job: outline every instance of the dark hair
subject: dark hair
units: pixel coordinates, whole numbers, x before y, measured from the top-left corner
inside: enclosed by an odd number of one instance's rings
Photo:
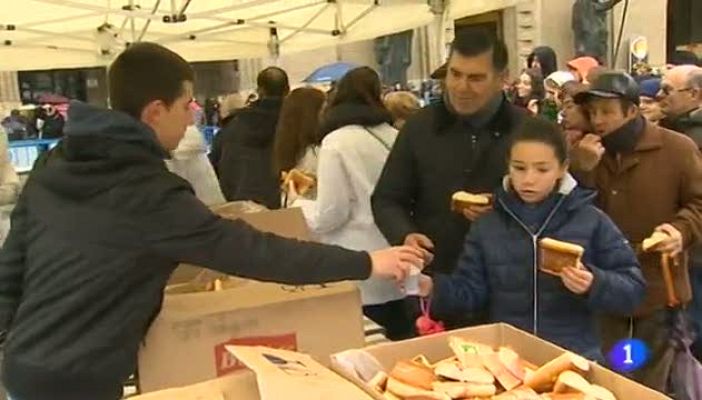
[[[182,57],[170,50],[158,44],[146,42],[141,42],[132,45],[119,55],[110,67],[108,80],[110,104],[113,109],[121,111],[139,119],[142,111],[146,105],[155,100],[161,100],[168,106],[172,105],[177,98],[183,94],[183,82],[194,82],[194,74],[192,68]]]
[[[346,73],[343,78],[339,81],[332,99],[329,105],[331,109],[337,105],[349,103],[367,105],[379,110],[389,113],[382,102],[382,86],[378,74],[372,68],[363,66],[356,68]]]
[[[292,91],[283,102],[279,118],[273,146],[273,164],[274,172],[278,175],[283,171],[288,171],[295,167],[303,156],[307,148],[320,142],[318,133],[319,121],[319,114],[325,102],[325,95],[322,91],[312,88],[299,88]]]
[[[517,144],[523,142],[536,142],[545,144],[553,148],[555,154],[561,164],[564,164],[568,158],[568,146],[563,133],[558,125],[541,117],[527,117],[522,121],[511,140],[510,149],[510,157],[512,148]]]
[[[287,73],[282,69],[278,67],[267,67],[258,74],[257,79],[257,85],[259,94],[261,97],[274,98],[279,98],[284,97],[289,93],[290,87]]]
[[[474,57],[488,52],[492,52],[492,58],[493,68],[497,71],[504,71],[507,67],[509,61],[507,47],[503,41],[495,37],[495,35],[481,28],[464,28],[458,32],[454,40],[451,45],[450,56],[455,52],[465,57]]]
[[[544,99],[545,95],[544,78],[539,70],[535,68],[530,68],[522,71],[520,75],[520,79],[522,74],[526,74],[530,77],[532,90],[531,94],[528,99],[521,99],[526,101],[524,105],[526,106],[530,100],[536,99],[540,101]]]

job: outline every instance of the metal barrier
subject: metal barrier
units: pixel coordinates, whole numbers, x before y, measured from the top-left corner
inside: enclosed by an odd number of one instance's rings
[[[24,173],[30,171],[40,154],[51,149],[58,143],[59,139],[42,139],[38,140],[31,140],[9,141],[9,154],[11,162],[18,173]]]
[[[30,171],[40,154],[53,148],[59,141],[59,139],[39,139],[35,140],[21,140],[9,142],[9,152],[11,162],[18,173],[25,173]],[[200,129],[204,136],[208,146],[212,146],[212,142],[219,129],[217,126],[205,126]]]

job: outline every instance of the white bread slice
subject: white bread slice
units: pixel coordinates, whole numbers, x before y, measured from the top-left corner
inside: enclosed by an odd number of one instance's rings
[[[547,249],[564,253],[571,254],[574,256],[581,257],[584,253],[585,249],[579,245],[563,241],[556,240],[551,238],[544,238],[539,241],[540,246]]]
[[[642,248],[644,252],[647,252],[668,238],[668,235],[662,232],[654,232],[650,237],[645,239],[642,243]]]

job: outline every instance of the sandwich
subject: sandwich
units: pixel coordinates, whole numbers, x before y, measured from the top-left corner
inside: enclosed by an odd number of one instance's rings
[[[492,200],[490,196],[486,195],[474,194],[463,191],[460,191],[453,194],[451,200],[451,207],[452,211],[462,213],[466,209],[473,206],[486,206],[490,205]]]
[[[291,181],[296,191],[299,195],[304,195],[315,186],[316,182],[315,177],[308,175],[297,169],[293,169],[289,171],[281,173],[282,182],[281,189],[287,192]]]
[[[540,264],[540,269],[544,272],[554,275],[559,276],[564,268],[569,267],[578,268],[581,259],[584,253],[584,248],[579,245],[548,238],[545,238],[539,241]]]
[[[660,244],[668,238],[668,235],[662,232],[654,232],[650,237],[645,239],[642,244],[642,248],[644,252],[648,252]]]

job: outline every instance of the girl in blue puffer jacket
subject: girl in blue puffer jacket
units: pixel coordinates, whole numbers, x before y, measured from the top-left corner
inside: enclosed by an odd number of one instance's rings
[[[513,139],[509,156],[509,174],[493,196],[494,210],[480,218],[472,225],[456,270],[450,275],[422,276],[420,282],[422,295],[433,294],[432,311],[438,314],[470,312],[487,308],[491,321],[508,323],[594,360],[603,361],[594,315],[600,312],[630,315],[644,297],[645,283],[636,257],[628,242],[610,218],[592,204],[595,193],[578,187],[576,181],[568,174],[567,145],[558,127],[544,120],[527,118]],[[559,277],[539,271],[538,241],[546,237],[578,244],[585,248],[580,268],[566,268]]]

